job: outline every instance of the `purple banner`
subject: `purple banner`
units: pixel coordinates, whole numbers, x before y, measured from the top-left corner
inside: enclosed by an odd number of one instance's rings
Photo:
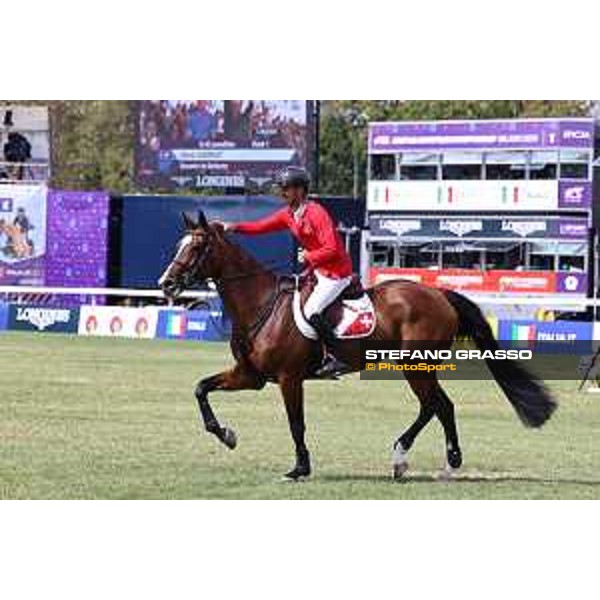
[[[558,231],[557,233],[559,238],[574,239],[584,240],[587,239],[588,233],[588,226],[587,221],[571,219],[560,219],[558,222]]]
[[[369,152],[393,152],[411,150],[474,149],[509,149],[570,147],[581,148],[593,148],[594,124],[592,119],[566,119],[561,120],[537,120],[473,121],[404,122],[373,123],[369,125]]]
[[[587,293],[587,276],[585,273],[565,272],[559,272],[557,275],[557,292],[562,293],[572,293],[583,294]]]
[[[76,192],[51,190],[48,195],[48,224],[47,243],[48,253],[46,263],[46,285],[66,287],[104,287],[107,281],[106,276],[108,233],[109,197],[106,192]]]
[[[568,181],[559,181],[559,199],[558,204],[559,208],[564,208],[587,209],[591,208],[592,202],[592,183],[578,180]]]

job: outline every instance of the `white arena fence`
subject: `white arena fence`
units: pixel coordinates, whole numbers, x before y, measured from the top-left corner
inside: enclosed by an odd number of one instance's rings
[[[142,338],[185,339],[207,341],[228,339],[231,325],[223,311],[221,302],[216,291],[212,290],[186,292],[181,295],[176,306],[165,298],[162,290],[143,290],[131,288],[63,287],[33,286],[0,286],[0,329],[65,333],[85,335]],[[600,338],[600,323],[593,323],[587,314],[587,322],[580,313],[591,307],[598,308],[600,299],[551,295],[543,296],[510,297],[488,294],[464,293],[481,307],[496,334],[505,331],[504,335],[539,335],[546,339],[591,340]],[[554,310],[556,318],[533,317],[536,308],[541,313]],[[527,325],[526,321],[537,323]]]
[[[34,286],[0,286],[0,299],[9,296],[25,298],[35,296],[74,296],[94,298],[107,296],[129,298],[150,298],[166,300],[161,290],[150,290],[118,288],[60,287]],[[535,306],[560,309],[595,307],[600,306],[600,298],[592,298],[551,295],[525,296],[503,296],[488,294],[472,293],[456,290],[477,303],[484,305],[513,306]],[[181,294],[180,298],[189,300],[214,298],[218,297],[217,291],[188,291]]]
[[[145,299],[163,299],[167,304],[167,300],[161,290],[147,290],[119,288],[100,288],[78,287],[69,288],[61,287],[33,286],[0,286],[0,299],[7,299],[14,302],[30,302],[35,298],[51,298],[57,296],[75,297],[84,298],[91,304],[96,304],[98,298],[104,298],[108,296],[115,297]],[[219,297],[216,291],[189,291],[181,294],[180,299],[185,300],[201,300]]]

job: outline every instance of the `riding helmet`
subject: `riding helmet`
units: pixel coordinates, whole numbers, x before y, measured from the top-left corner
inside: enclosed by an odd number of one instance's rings
[[[308,192],[310,185],[310,177],[306,169],[294,166],[288,166],[277,173],[275,180],[275,184],[283,188],[290,187],[303,187]]]

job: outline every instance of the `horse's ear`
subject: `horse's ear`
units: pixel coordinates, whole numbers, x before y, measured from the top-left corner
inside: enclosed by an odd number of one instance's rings
[[[184,212],[181,212],[182,216],[186,229],[190,231],[196,229],[198,226],[188,214]]]
[[[217,221],[213,221],[211,224],[211,229],[216,233],[218,237],[223,237],[225,234],[225,225],[221,222]]]
[[[199,209],[198,216],[198,226],[202,229],[207,230],[209,229],[209,225],[205,215],[203,211]]]

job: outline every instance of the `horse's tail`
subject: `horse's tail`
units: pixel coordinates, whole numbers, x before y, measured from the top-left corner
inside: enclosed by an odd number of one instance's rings
[[[528,371],[520,364],[513,360],[501,360],[485,359],[488,367],[522,422],[529,427],[541,427],[551,416],[557,405],[547,388],[540,382],[536,381]],[[467,336],[473,339],[478,349],[495,351],[499,346],[489,325],[479,307],[473,302],[461,294],[448,290],[444,290],[446,297],[459,316],[459,323],[458,336]]]

